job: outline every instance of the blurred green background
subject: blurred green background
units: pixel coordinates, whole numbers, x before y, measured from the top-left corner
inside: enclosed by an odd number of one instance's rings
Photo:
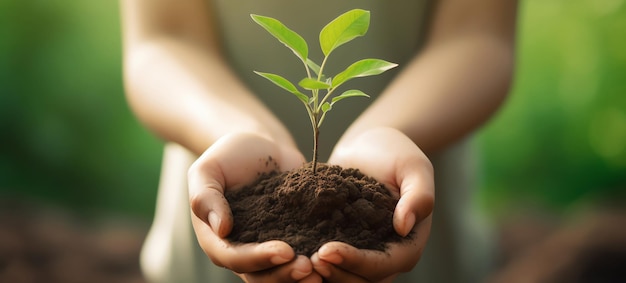
[[[154,207],[160,162],[162,144],[138,123],[128,108],[124,97],[121,73],[121,45],[118,1],[32,1],[10,0],[0,2],[0,141],[0,192],[11,197],[39,199],[87,213],[111,212],[142,217],[150,215]]]
[[[488,209],[503,215],[512,206],[535,206],[556,212],[566,211],[580,203],[618,201],[625,197],[626,187],[626,0],[536,0],[522,1],[519,30],[517,71],[513,91],[507,104],[491,123],[480,132],[477,145],[481,154],[481,199]]]
[[[117,1],[5,0],[0,3],[0,198],[22,198],[42,200],[86,213],[103,212],[149,218],[153,212],[161,157],[162,143],[144,129],[131,114],[124,99],[121,72],[121,40]],[[513,92],[505,106],[490,123],[478,132],[475,145],[478,151],[480,191],[475,200],[491,213],[500,215],[512,207],[535,206],[561,212],[580,202],[623,198],[626,187],[626,4],[624,0],[522,0],[519,30],[517,74]]]

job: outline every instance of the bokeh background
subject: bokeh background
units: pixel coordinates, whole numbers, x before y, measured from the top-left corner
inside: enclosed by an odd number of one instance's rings
[[[134,240],[117,242],[130,245],[140,241],[153,213],[159,174],[162,143],[144,129],[132,115],[125,101],[122,82],[120,25],[117,1],[0,0],[0,207],[5,214],[0,220],[18,227],[35,229],[21,222],[46,223],[36,212],[55,216],[62,223],[81,223],[91,236],[113,230],[120,235],[133,230]],[[546,238],[565,226],[572,231],[588,222],[569,219],[620,207],[626,197],[626,0],[526,0],[521,2],[517,70],[512,94],[506,104],[493,120],[476,134],[475,143],[480,189],[475,198],[476,206],[501,227],[503,248],[502,268],[514,265],[514,252]],[[102,273],[117,271],[131,273],[135,265],[123,266],[118,262],[110,262]],[[102,240],[105,250],[111,239],[118,239],[113,236]],[[0,234],[0,243],[10,242],[7,237]],[[607,223],[625,223],[619,217]],[[45,233],[60,233],[57,226]],[[47,257],[34,259],[40,266]],[[0,251],[0,282],[3,265]]]

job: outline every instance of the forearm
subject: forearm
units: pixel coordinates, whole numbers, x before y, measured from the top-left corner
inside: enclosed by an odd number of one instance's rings
[[[410,138],[425,152],[429,154],[442,149],[473,131],[487,120],[497,109],[508,93],[514,71],[514,54],[517,14],[517,0],[437,0],[433,12],[434,16],[429,26],[428,37],[424,48],[403,70],[366,112],[356,120],[340,141],[339,145],[348,144],[352,138],[369,128],[380,127],[390,127],[400,130]]]
[[[504,99],[509,89],[513,71],[513,49],[512,44],[488,37],[475,36],[452,40],[429,46],[403,69],[401,73],[363,115],[359,117],[342,138],[341,142],[348,141],[354,136],[370,128],[381,127],[389,127],[398,129],[407,135],[426,153],[431,153],[441,149],[470,133],[482,124],[493,114]]]
[[[127,97],[130,105],[137,117],[150,129],[162,138],[179,143],[198,154],[202,152],[216,140],[227,134],[235,132],[252,132],[261,134],[271,139],[293,144],[291,137],[279,121],[257,100],[255,96],[238,81],[218,52],[214,50],[207,50],[171,37],[162,37],[136,43],[126,49],[124,68]]]

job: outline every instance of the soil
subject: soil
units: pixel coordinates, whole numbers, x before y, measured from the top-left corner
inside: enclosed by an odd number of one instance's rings
[[[105,220],[94,221],[91,217],[85,219],[85,213],[52,204],[47,201],[35,201],[27,197],[15,197],[0,193],[0,282],[21,283],[84,283],[147,283],[139,268],[139,255],[142,243],[150,225],[150,219],[140,219],[118,214],[107,216]],[[626,282],[626,210],[623,205],[623,199],[618,199],[615,207],[591,206],[588,211],[578,211],[578,217],[559,219],[547,212],[527,211],[520,212],[521,217],[508,217],[506,221],[497,227],[500,239],[496,242],[499,255],[498,266],[484,282],[493,283],[542,282],[570,283],[607,282]],[[0,188],[0,192],[10,191],[6,188]]]
[[[270,240],[281,240],[291,245],[297,254],[310,256],[325,243],[332,241],[341,241],[360,249],[367,249],[384,251],[388,243],[399,242],[412,236],[404,238],[395,232],[392,222],[393,213],[398,199],[382,184],[362,173],[357,169],[345,169],[337,165],[319,164],[316,174],[312,173],[310,163],[300,168],[285,172],[274,171],[262,174],[254,183],[242,189],[226,192],[226,197],[229,202],[234,218],[234,227],[228,238],[233,242],[243,243],[262,242]]]

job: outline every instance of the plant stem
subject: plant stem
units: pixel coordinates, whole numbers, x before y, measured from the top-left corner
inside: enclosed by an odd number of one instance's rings
[[[313,151],[312,168],[313,174],[316,174],[317,167],[318,151],[318,145],[319,133],[319,129],[318,127],[314,127],[314,147]]]
[[[316,174],[317,167],[318,151],[319,129],[320,123],[319,123],[321,119],[319,115],[321,104],[319,103],[318,90],[313,90],[314,100],[314,106],[312,111],[314,116],[313,123],[314,144],[312,164],[312,168],[313,174]],[[323,70],[325,66],[328,56],[325,56],[324,58],[318,74],[318,81],[321,80],[323,74]],[[328,92],[324,98],[326,99],[328,96]]]

